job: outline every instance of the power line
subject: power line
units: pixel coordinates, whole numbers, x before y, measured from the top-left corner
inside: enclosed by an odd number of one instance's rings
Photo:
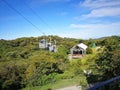
[[[43,34],[45,34],[45,33],[41,31],[41,29],[34,24],[22,14],[16,9],[5,0],[1,0],[9,6],[7,7],[9,7],[15,11],[17,13],[24,19],[34,27],[38,30]]]
[[[26,5],[26,7],[28,7],[34,15],[36,15],[47,27],[52,30],[52,27],[50,26],[49,25],[46,21],[41,18],[40,15],[37,14],[35,10],[28,5],[28,4],[23,1],[24,5]]]
[[[41,17],[34,9],[29,6],[31,5],[29,5],[24,1],[23,0],[24,5],[30,9],[32,13],[38,17],[40,21],[44,23],[47,27],[57,35],[56,33],[50,25],[43,19]]]

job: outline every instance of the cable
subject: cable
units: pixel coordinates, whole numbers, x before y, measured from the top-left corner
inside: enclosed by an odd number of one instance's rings
[[[36,11],[31,8],[28,4],[23,1],[24,5],[26,5],[26,7],[28,7],[34,15],[36,15],[47,27],[52,30],[52,27],[48,25],[49,24],[44,21],[46,20],[44,20],[40,17],[41,16],[37,14]]]
[[[29,5],[24,1],[23,0],[23,4],[30,9],[32,13],[38,17],[40,21],[44,23],[47,27],[57,35],[55,31],[53,29],[45,20],[41,18],[39,14],[38,15],[34,9],[29,6],[31,5]]]
[[[15,11],[17,13],[24,19],[34,27],[38,30],[43,34],[45,34],[45,33],[41,31],[41,29],[34,24],[22,14],[16,9],[12,6],[5,0],[1,0],[9,6],[7,7],[9,7]]]
[[[53,28],[43,19],[41,18],[39,14],[38,15],[34,9],[29,6],[31,5],[29,5],[25,2],[23,0],[24,5],[30,9],[33,14],[37,16],[40,20],[41,21],[52,31],[57,35]]]

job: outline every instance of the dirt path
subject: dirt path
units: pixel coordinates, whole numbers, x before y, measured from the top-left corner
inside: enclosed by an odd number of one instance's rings
[[[56,89],[59,90],[82,90],[81,86],[68,86],[70,87],[60,88],[62,89]]]

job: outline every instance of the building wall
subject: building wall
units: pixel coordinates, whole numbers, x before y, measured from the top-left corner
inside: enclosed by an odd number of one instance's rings
[[[74,58],[79,58],[83,57],[86,53],[86,49],[85,51],[84,49],[79,47],[79,48],[76,46],[74,46],[71,50],[71,57]]]
[[[57,46],[55,45],[50,44],[52,43],[48,43],[44,40],[45,41],[40,41],[39,44],[39,48],[42,48],[48,50],[52,52],[57,52]]]

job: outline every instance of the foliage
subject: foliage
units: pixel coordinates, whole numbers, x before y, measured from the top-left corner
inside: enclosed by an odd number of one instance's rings
[[[17,90],[21,88],[28,87],[38,86],[41,87],[45,85],[52,84],[62,80],[71,80],[76,77],[80,76],[80,81],[79,79],[80,84],[86,84],[85,75],[84,77],[83,70],[86,69],[90,69],[95,73],[102,75],[102,79],[108,79],[115,76],[118,76],[120,73],[118,68],[120,68],[120,51],[119,42],[119,38],[118,36],[106,37],[107,38],[93,39],[85,40],[69,38],[63,38],[56,36],[40,36],[42,37],[33,38],[35,37],[25,38],[27,37],[20,38],[13,40],[0,40],[0,90]],[[84,43],[87,45],[91,47],[91,46],[94,42],[96,45],[101,47],[101,49],[97,51],[97,50],[89,48],[88,47],[87,54],[84,58],[82,58],[77,60],[69,61],[68,59],[68,55],[70,52],[70,48],[79,43],[80,42]],[[53,44],[55,39],[57,41],[58,51],[55,53],[42,49],[39,49],[38,45],[40,40],[44,38],[46,38],[49,42],[49,37],[52,37],[52,42]],[[113,74],[109,75],[108,74],[112,72],[112,73]],[[84,81],[84,83],[81,82]]]
[[[86,51],[87,54],[92,54],[93,53],[92,49],[88,47]]]
[[[22,83],[21,82],[24,75],[23,74],[23,73],[25,69],[24,67],[26,67],[24,65],[20,66],[17,65],[13,62],[8,62],[10,63],[6,63],[2,65],[0,72],[0,79],[2,82],[1,83],[1,87],[0,88],[4,90],[16,90],[22,87]]]
[[[120,73],[118,69],[119,67],[120,69],[120,52],[119,39],[116,39],[116,37],[112,37],[114,38],[111,38],[104,40],[104,44],[105,46],[101,52],[100,51],[97,57],[96,62],[98,68],[99,74],[100,72],[102,76],[101,80],[105,80],[109,79],[113,77],[115,77],[119,75],[120,75]]]
[[[120,69],[120,50],[116,50],[112,52],[110,52],[106,47],[103,52],[99,54],[101,55],[98,56],[98,60],[97,58],[96,63],[98,66],[99,67],[98,70],[101,71],[102,75],[102,79],[104,80],[109,79],[116,76],[120,75],[120,73],[118,69],[119,67]],[[112,74],[109,74],[110,73]]]

